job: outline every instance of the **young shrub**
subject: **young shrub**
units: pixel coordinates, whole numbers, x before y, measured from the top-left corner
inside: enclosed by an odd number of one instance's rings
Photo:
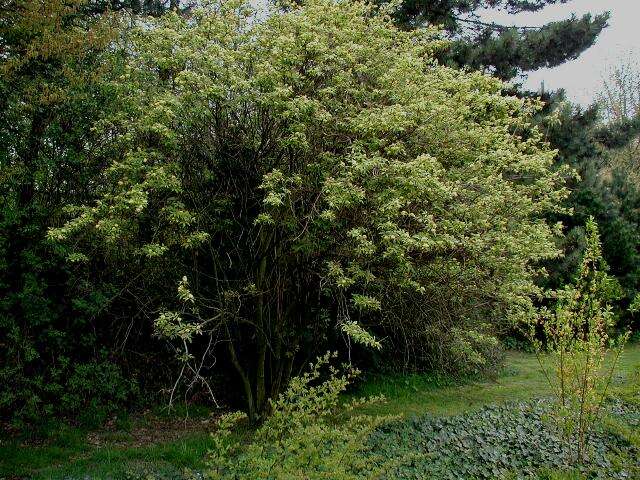
[[[591,216],[586,225],[586,248],[575,283],[559,292],[555,312],[543,311],[542,322],[545,344],[538,340],[533,340],[538,352],[549,351],[550,366],[539,356],[540,363],[558,401],[554,416],[566,437],[574,441],[577,460],[581,463],[587,454],[587,436],[601,417],[603,404],[615,368],[628,334],[623,335],[617,340],[610,338],[609,333],[615,325],[615,319],[608,302],[616,296],[619,289],[617,282],[606,273],[607,266],[603,259],[597,225]],[[611,353],[609,364],[606,356]]]
[[[311,365],[310,371],[292,379],[286,391],[271,403],[272,413],[257,430],[248,445],[232,441],[232,427],[240,421],[246,419],[246,414],[239,412],[226,415],[220,421],[220,429],[213,435],[215,446],[210,455],[208,477],[212,479],[300,478],[341,480],[363,478],[371,478],[373,461],[366,455],[368,437],[378,426],[393,419],[389,416],[382,417],[356,414],[353,409],[365,403],[380,401],[382,397],[354,400],[344,405],[340,404],[340,395],[358,372],[350,368],[341,374],[333,367],[329,367],[329,376],[325,381],[320,381],[323,371],[335,355],[327,353]]]

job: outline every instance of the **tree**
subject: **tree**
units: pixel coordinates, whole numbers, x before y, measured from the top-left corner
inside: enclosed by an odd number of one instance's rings
[[[489,71],[503,79],[511,79],[524,72],[546,67],[554,67],[577,57],[594,43],[597,37],[607,24],[608,14],[594,16],[590,15],[549,23],[540,28],[507,26],[479,21],[476,11],[483,8],[500,8],[514,14],[539,11],[549,5],[565,3],[569,0],[404,0],[395,16],[400,25],[406,28],[415,28],[427,25],[441,25],[454,41],[444,57],[445,61],[452,65]]]
[[[545,97],[547,105],[538,119],[549,142],[558,149],[557,166],[571,166],[580,176],[569,183],[571,193],[565,205],[573,211],[571,215],[552,216],[549,221],[561,221],[565,228],[566,236],[562,244],[565,254],[561,259],[552,261],[547,267],[550,275],[544,285],[555,290],[572,282],[579,266],[586,243],[584,225],[592,215],[600,226],[603,255],[610,268],[610,272],[619,282],[623,288],[621,303],[613,304],[618,312],[625,315],[627,305],[634,297],[640,285],[640,257],[638,253],[640,238],[637,233],[639,223],[640,192],[632,179],[615,159],[618,155],[632,144],[640,131],[640,122],[638,118],[622,118],[615,121],[603,122],[601,106],[596,105],[583,109],[566,101],[562,91]]]
[[[603,89],[599,96],[599,102],[608,123],[615,125],[635,125],[640,124],[640,66],[629,57],[623,61],[611,71],[603,83]],[[640,136],[637,128],[629,128],[622,132],[628,139],[624,144],[618,145],[615,151],[608,157],[608,168],[613,171],[617,171],[622,175],[628,176],[631,182],[637,185],[639,180],[638,171],[640,160]]]
[[[114,144],[112,162],[102,170],[98,201],[69,208],[75,213],[65,226],[50,230],[50,239],[102,250],[104,256],[142,264],[177,265],[161,281],[178,283],[177,293],[146,308],[163,309],[156,322],[158,334],[174,341],[184,362],[220,353],[220,345],[239,375],[250,419],[257,419],[282,389],[292,373],[330,337],[345,332],[372,341],[362,325],[379,326],[385,321],[400,330],[405,319],[390,315],[396,305],[421,305],[424,322],[441,310],[437,298],[453,299],[464,316],[450,318],[463,330],[481,318],[483,323],[499,322],[529,313],[532,296],[540,293],[533,280],[537,262],[555,256],[554,233],[541,217],[564,199],[563,173],[550,171],[554,155],[529,122],[538,104],[502,94],[504,85],[493,77],[446,68],[431,60],[442,44],[429,31],[401,32],[386,15],[365,4],[315,0],[257,23],[245,4],[225,2],[194,11],[188,20],[173,13],[145,24],[128,40],[126,73],[115,78],[124,107],[108,124]]]
[[[630,56],[621,62],[611,70],[603,82],[603,89],[599,96],[599,100],[604,109],[604,112],[608,120],[613,121],[627,120],[632,119],[640,115],[640,66]]]
[[[39,420],[54,412],[62,413],[86,408],[89,401],[98,402],[122,398],[120,380],[129,385],[120,375],[117,367],[103,355],[98,339],[103,330],[96,318],[107,302],[111,291],[99,267],[88,277],[82,268],[65,262],[67,252],[46,242],[47,228],[59,222],[66,204],[92,201],[95,182],[104,160],[101,149],[105,138],[91,129],[113,106],[113,94],[104,78],[105,53],[114,36],[117,25],[112,17],[90,18],[83,15],[83,2],[57,0],[47,1],[15,0],[3,6],[0,27],[1,56],[0,63],[0,341],[0,383],[12,388],[3,388],[0,397],[0,413],[15,419]],[[110,380],[95,380],[106,372],[110,372]],[[93,399],[85,398],[86,389],[93,390]]]

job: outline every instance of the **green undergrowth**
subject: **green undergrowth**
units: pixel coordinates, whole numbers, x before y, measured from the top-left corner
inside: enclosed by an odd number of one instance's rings
[[[376,431],[371,439],[371,448],[376,457],[405,459],[384,477],[390,479],[409,479],[422,478],[453,479],[537,478],[548,468],[560,472],[575,463],[575,442],[567,442],[549,420],[551,406],[547,401],[536,401],[486,406],[474,412],[453,416],[440,417],[425,415],[390,424]],[[600,428],[588,437],[589,460],[576,473],[586,478],[601,479],[617,479],[638,478],[640,474],[640,449],[621,432],[615,432],[607,428]],[[640,413],[640,406],[626,405],[628,410]]]
[[[206,453],[213,445],[209,432],[214,429],[215,415],[210,409],[190,407],[188,411],[175,410],[171,413],[159,409],[142,416],[120,416],[106,428],[96,431],[56,424],[50,428],[47,437],[35,443],[25,438],[2,438],[0,446],[0,479],[32,478],[37,479],[167,479],[181,478],[186,467],[197,471],[203,468]],[[534,355],[514,352],[507,356],[506,368],[494,379],[454,379],[430,375],[402,375],[368,376],[349,396],[366,396],[383,394],[387,399],[385,403],[367,406],[364,413],[380,415],[402,415],[404,420],[392,427],[401,433],[402,442],[378,439],[380,446],[378,455],[391,445],[417,443],[422,448],[434,441],[426,432],[439,422],[446,422],[453,431],[480,432],[482,425],[493,425],[492,415],[505,422],[504,433],[493,431],[495,435],[513,435],[517,440],[520,433],[515,425],[528,408],[538,408],[532,400],[549,395],[548,387]],[[617,473],[630,468],[630,454],[640,447],[640,382],[640,345],[629,345],[623,354],[611,388],[610,415],[606,418],[601,435],[609,435],[610,442],[600,441],[600,448],[614,448],[607,452],[607,471]],[[585,472],[561,471],[536,464],[535,473],[542,480],[565,480],[585,478]],[[468,448],[479,455],[484,451],[491,458],[497,454],[473,447],[474,436]],[[517,472],[511,472],[498,464],[506,478],[519,478]],[[248,433],[245,429],[236,433],[242,437]],[[469,452],[465,451],[458,455],[466,458]],[[448,465],[441,458],[439,465]],[[532,445],[539,441],[531,437]],[[421,478],[407,474],[406,478]],[[433,451],[428,458],[434,461]],[[476,478],[483,478],[483,470]]]

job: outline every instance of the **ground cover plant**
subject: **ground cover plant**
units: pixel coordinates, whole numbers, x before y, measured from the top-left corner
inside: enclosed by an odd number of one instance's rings
[[[445,479],[468,478],[537,478],[545,469],[578,473],[587,478],[635,478],[640,472],[637,457],[639,449],[625,438],[600,430],[593,432],[584,440],[586,449],[589,453],[589,460],[575,468],[574,439],[567,439],[562,430],[555,428],[549,419],[553,413],[553,404],[546,402],[529,402],[486,407],[472,414],[446,418],[440,418],[428,416],[414,418],[399,424],[381,428],[372,438],[373,450],[380,455],[395,458],[405,455],[413,460],[394,469],[384,478],[440,478]],[[636,405],[626,407],[637,415],[639,409]],[[623,456],[626,462],[619,463]]]

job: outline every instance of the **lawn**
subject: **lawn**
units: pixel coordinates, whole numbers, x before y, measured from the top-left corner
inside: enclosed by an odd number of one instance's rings
[[[38,444],[26,444],[14,439],[3,439],[0,445],[0,479],[32,478],[37,479],[70,479],[143,478],[146,473],[153,472],[155,478],[178,478],[184,468],[203,468],[203,459],[211,444],[208,433],[212,428],[216,413],[200,409],[192,409],[188,418],[167,417],[154,412],[147,412],[133,418],[116,419],[99,432],[63,426],[51,429],[49,436]],[[501,405],[508,402],[525,401],[548,395],[549,389],[534,355],[516,352],[508,353],[505,370],[496,378],[489,380],[454,380],[426,375],[369,376],[357,389],[356,395],[383,394],[387,399],[386,403],[366,408],[369,414],[402,414],[408,418],[427,414],[438,417],[447,417],[478,411],[487,405]],[[637,376],[640,369],[640,345],[631,345],[623,354],[614,380],[613,391],[621,397],[637,394]],[[638,432],[618,424],[611,424],[612,428],[623,431],[624,436],[638,440]]]
[[[387,399],[384,405],[369,407],[370,413],[400,413],[404,415],[421,414],[446,415],[455,415],[475,410],[485,405],[532,399],[550,394],[550,388],[541,370],[535,355],[521,352],[510,352],[507,356],[504,369],[500,375],[494,379],[452,381],[451,379],[435,377],[428,375],[388,375],[369,378],[358,390],[357,394],[364,396],[383,394]],[[622,354],[612,383],[614,389],[629,386],[640,366],[640,344],[628,345]]]

